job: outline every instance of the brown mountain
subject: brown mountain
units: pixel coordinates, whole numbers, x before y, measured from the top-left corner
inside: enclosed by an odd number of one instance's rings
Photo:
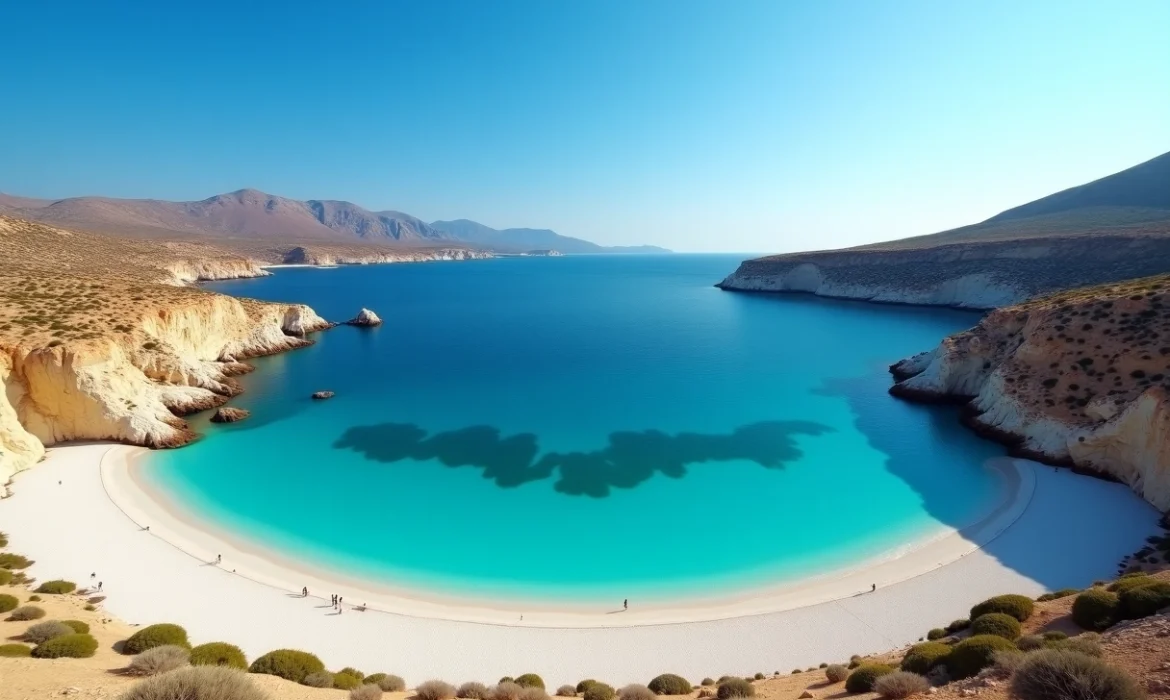
[[[270,240],[302,239],[413,244],[455,240],[451,236],[412,216],[394,211],[372,212],[349,202],[313,200],[304,201],[289,199],[250,189],[245,189],[192,202],[82,197],[55,200],[40,200],[0,194],[0,211],[24,218],[69,228],[106,232],[149,234],[156,233],[178,233]]]

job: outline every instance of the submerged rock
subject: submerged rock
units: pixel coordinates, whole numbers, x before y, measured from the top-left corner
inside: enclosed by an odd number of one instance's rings
[[[312,394],[311,398],[315,400],[323,400],[331,398],[336,394],[332,391],[317,391]]]
[[[230,423],[244,420],[250,416],[250,412],[244,409],[229,407],[220,407],[211,418],[211,422],[220,423]]]
[[[346,322],[348,325],[369,327],[381,325],[383,322],[372,309],[362,308],[356,317]]]

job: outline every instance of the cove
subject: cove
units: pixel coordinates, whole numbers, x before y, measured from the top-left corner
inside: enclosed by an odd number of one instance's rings
[[[242,378],[245,393],[230,403],[253,412],[247,422],[215,426],[202,414],[191,422],[204,438],[181,449],[150,454],[147,479],[188,511],[261,548],[271,549],[320,569],[453,596],[576,602],[683,598],[716,590],[731,592],[813,576],[901,550],[917,539],[974,522],[994,505],[998,484],[983,462],[1002,451],[961,428],[951,410],[906,404],[889,396],[887,365],[979,320],[974,312],[862,304],[802,296],[731,294],[712,287],[739,263],[740,255],[673,255],[638,257],[507,258],[469,262],[278,270],[272,277],[216,283],[211,288],[231,295],[308,304],[329,320],[343,320],[369,306],[386,321],[376,329],[341,327],[316,335],[313,347],[254,361],[257,371]],[[315,403],[308,395],[323,388],[337,393],[332,400]]]

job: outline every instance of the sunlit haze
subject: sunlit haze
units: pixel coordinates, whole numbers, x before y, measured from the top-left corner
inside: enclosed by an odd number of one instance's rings
[[[654,244],[682,251],[778,252],[837,247],[933,232],[978,221],[1017,204],[1115,172],[1170,150],[1170,3],[1164,2],[685,2],[304,2],[100,3],[69,1],[10,3],[0,48],[5,101],[0,120],[0,192],[36,197],[104,196],[188,200],[247,187],[297,199],[345,199],[373,210],[396,209],[429,220],[467,218],[495,227],[537,227],[606,244]]]

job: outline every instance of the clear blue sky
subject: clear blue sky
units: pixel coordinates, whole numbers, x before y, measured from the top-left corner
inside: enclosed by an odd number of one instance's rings
[[[496,227],[544,227],[604,243],[655,243],[681,250],[783,251],[842,246],[935,231],[980,220],[1013,205],[1128,167],[1170,149],[1170,2],[1049,0],[957,2],[920,1],[712,0],[313,2],[45,2],[8,2],[0,48],[0,191],[44,198],[86,194],[192,200],[247,186],[294,198],[344,198],[371,209],[399,209],[427,219],[471,218]]]

